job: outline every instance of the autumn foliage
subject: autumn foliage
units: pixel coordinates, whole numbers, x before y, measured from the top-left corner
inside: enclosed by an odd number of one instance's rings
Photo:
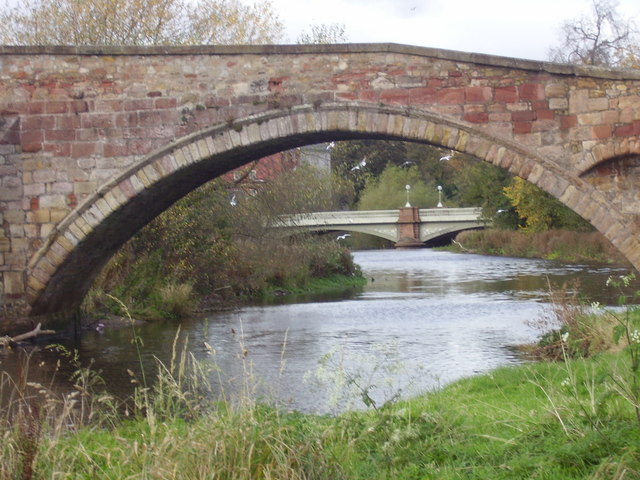
[[[0,41],[4,44],[27,45],[130,45],[134,46],[155,45],[236,44],[260,44],[277,42],[283,34],[283,25],[269,0],[260,0],[249,6],[238,0],[94,0],[19,0],[14,8],[5,8],[0,14]]]

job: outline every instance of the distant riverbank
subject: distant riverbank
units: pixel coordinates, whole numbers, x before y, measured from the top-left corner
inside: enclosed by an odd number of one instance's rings
[[[460,233],[450,247],[444,247],[449,251],[528,258],[538,258],[561,261],[571,263],[583,262],[618,265],[629,265],[628,261],[621,254],[600,232],[580,232],[564,230],[550,230],[538,233],[525,233],[520,231],[492,229],[466,231]]]

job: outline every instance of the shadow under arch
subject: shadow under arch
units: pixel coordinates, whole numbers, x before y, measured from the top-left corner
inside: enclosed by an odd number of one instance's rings
[[[591,185],[525,146],[494,136],[472,124],[417,109],[366,103],[328,103],[317,105],[306,105],[254,115],[207,128],[178,140],[150,154],[101,187],[58,224],[46,243],[32,258],[27,269],[27,299],[33,315],[69,312],[78,307],[99,271],[120,246],[147,223],[183,196],[206,182],[255,159],[300,146],[334,140],[364,139],[389,139],[420,142],[466,153],[503,168],[537,185],[575,211],[601,231],[637,267],[640,260],[629,255],[640,250],[619,213]]]

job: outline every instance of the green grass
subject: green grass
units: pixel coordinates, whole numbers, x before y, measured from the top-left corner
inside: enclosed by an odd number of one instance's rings
[[[270,287],[264,292],[263,297],[275,296],[275,292],[280,292],[284,291],[287,295],[292,295],[296,296],[312,294],[329,294],[359,288],[366,285],[367,280],[361,274],[353,275],[346,275],[335,274],[324,277],[310,277],[302,284],[295,284],[284,287]]]
[[[238,398],[212,403],[201,403],[200,388],[184,388],[184,356],[177,362],[182,380],[165,379],[163,388],[148,393],[133,416],[113,423],[95,422],[75,429],[44,427],[39,439],[33,478],[123,478],[320,479],[633,479],[640,478],[640,427],[629,402],[613,391],[612,374],[628,371],[627,356],[622,353],[597,355],[593,358],[551,363],[534,363],[498,369],[488,374],[459,381],[436,392],[366,412],[351,412],[335,417],[284,412],[275,407],[257,403],[248,392]],[[22,478],[15,469],[20,463],[20,426],[0,426],[0,479]]]

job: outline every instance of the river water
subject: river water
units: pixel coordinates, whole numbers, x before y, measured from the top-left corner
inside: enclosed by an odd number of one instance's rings
[[[354,252],[355,261],[360,265],[368,281],[365,287],[334,298],[315,298],[292,304],[287,298],[279,304],[249,306],[233,311],[214,313],[177,324],[162,322],[138,328],[137,333],[142,340],[141,359],[132,341],[133,334],[130,328],[83,332],[78,338],[62,340],[66,348],[77,351],[84,365],[91,361],[114,393],[124,395],[132,388],[127,368],[140,375],[143,367],[151,377],[156,368],[156,359],[169,363],[173,342],[180,327],[180,344],[187,342],[189,351],[213,367],[210,375],[213,382],[222,381],[216,388],[229,394],[250,384],[252,393],[300,411],[324,413],[364,407],[363,398],[378,405],[398,396],[405,397],[433,389],[459,378],[488,371],[497,367],[525,361],[514,347],[534,340],[541,333],[530,325],[548,312],[548,286],[579,283],[579,291],[604,305],[615,305],[614,293],[604,286],[608,277],[623,275],[626,271],[618,268],[563,264],[551,261],[457,254],[422,249]],[[66,380],[72,370],[63,366],[51,381],[58,355],[40,345],[31,350],[30,373],[37,380],[59,389],[70,388]],[[0,353],[0,369],[14,376],[19,369],[20,356],[11,352]]]

